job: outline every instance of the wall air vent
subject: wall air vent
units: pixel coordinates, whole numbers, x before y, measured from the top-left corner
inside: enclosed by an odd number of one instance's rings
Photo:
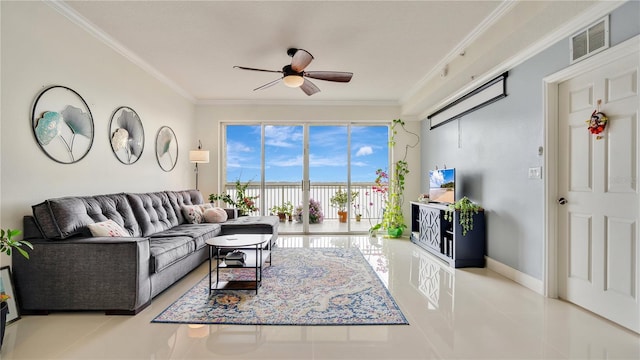
[[[579,32],[571,37],[570,46],[570,62],[573,63],[582,60],[603,50],[609,48],[609,18],[607,16]]]

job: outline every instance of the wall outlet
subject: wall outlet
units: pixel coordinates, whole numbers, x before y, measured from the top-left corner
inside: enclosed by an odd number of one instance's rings
[[[533,167],[528,169],[528,178],[531,179],[542,179],[542,168],[540,167]]]

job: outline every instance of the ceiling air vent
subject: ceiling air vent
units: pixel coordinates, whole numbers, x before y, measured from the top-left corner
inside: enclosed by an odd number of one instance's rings
[[[570,49],[571,57],[571,63],[574,63],[599,52],[609,47],[609,20],[607,16],[579,32],[571,37]]]

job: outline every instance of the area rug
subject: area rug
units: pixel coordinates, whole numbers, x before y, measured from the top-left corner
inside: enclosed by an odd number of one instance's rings
[[[216,324],[266,325],[383,325],[408,324],[407,320],[386,288],[359,250],[355,248],[275,248],[272,253],[272,265],[263,269],[263,280],[257,296],[254,291],[216,291],[209,297],[207,276],[156,317],[152,322],[159,323]],[[255,277],[254,269],[227,269],[220,272],[221,280],[241,279]]]

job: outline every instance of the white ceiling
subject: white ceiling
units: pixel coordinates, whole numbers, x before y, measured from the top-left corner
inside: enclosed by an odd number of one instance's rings
[[[234,101],[265,103],[274,102],[370,102],[401,105],[405,102],[421,102],[415,99],[425,90],[443,86],[443,79],[457,88],[471,81],[459,77],[484,73],[521,48],[525,48],[595,3],[591,1],[554,2],[450,1],[70,1],[53,3],[53,6],[189,98],[200,103]],[[233,65],[279,70],[292,59],[285,54],[288,47],[304,48],[314,55],[315,59],[306,69],[310,71],[325,70],[354,72],[353,80],[347,84],[312,80],[322,91],[308,98],[300,89],[288,88],[281,84],[259,91],[251,90],[277,78],[278,74],[236,70]],[[469,64],[454,66],[460,53],[488,41],[484,38],[497,35],[505,38],[503,42],[494,42],[491,46],[502,51],[486,48],[467,57]],[[439,101],[446,93],[439,94],[430,92],[431,103]],[[449,74],[445,79],[440,77],[444,65],[449,63]],[[541,15],[549,17],[558,16],[558,20],[540,19]],[[514,50],[506,53],[503,47],[512,45]]]

